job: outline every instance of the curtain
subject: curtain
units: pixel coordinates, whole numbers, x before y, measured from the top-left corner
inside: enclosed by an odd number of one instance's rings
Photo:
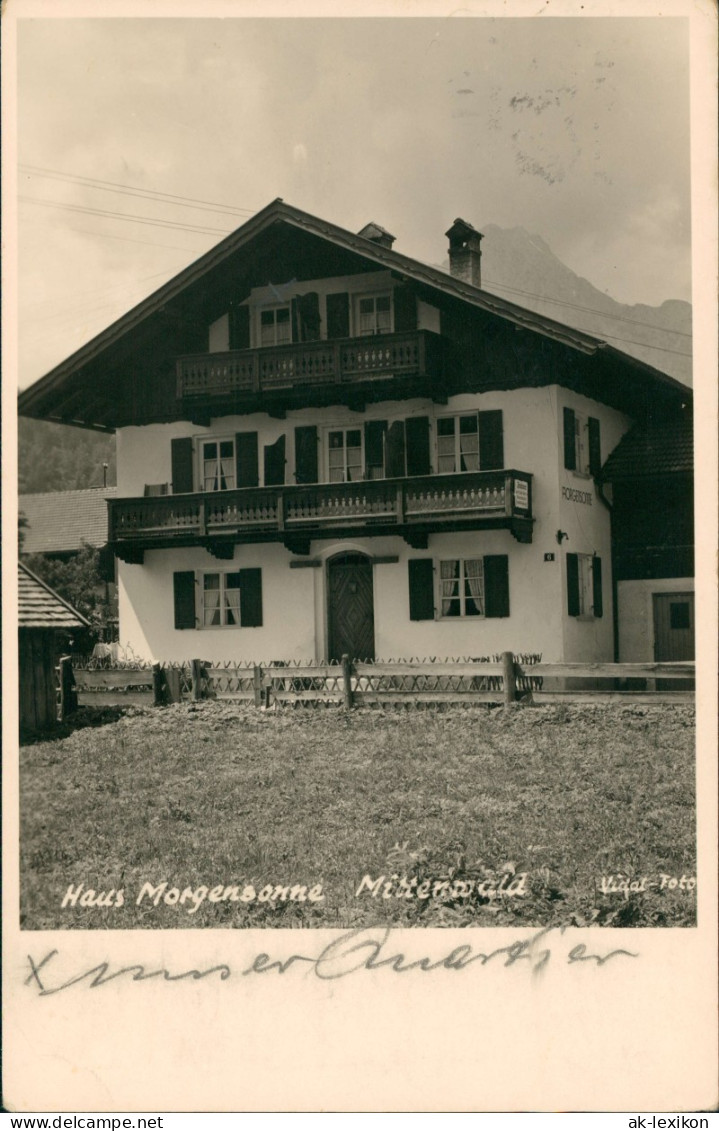
[[[476,608],[476,612],[479,616],[484,614],[484,588],[483,563],[481,559],[465,561],[465,574],[467,591],[467,596],[471,598]]]
[[[240,591],[237,589],[227,589],[225,594],[226,624],[240,626]]]
[[[440,562],[441,596],[442,601],[441,610],[442,616],[452,615],[453,609],[453,599],[456,607],[459,591],[458,587],[459,571],[459,561],[444,561]],[[455,615],[460,610],[456,609]]]

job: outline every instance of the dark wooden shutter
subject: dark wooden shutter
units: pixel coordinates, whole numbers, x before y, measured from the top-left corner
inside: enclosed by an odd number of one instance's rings
[[[502,469],[504,465],[503,432],[503,417],[502,410],[493,410],[489,411],[480,411],[478,415],[479,421],[479,462],[480,470],[489,470]]]
[[[386,465],[386,474],[388,478],[405,476],[405,421],[395,421],[390,426],[387,433],[385,453]]]
[[[580,601],[579,578],[579,566],[578,555],[573,553],[567,553],[567,607],[569,616],[579,616],[581,610]]]
[[[250,349],[250,310],[248,306],[237,305],[231,307],[229,313],[229,346],[230,350]]]
[[[327,326],[327,339],[347,338],[350,334],[349,299],[349,294],[345,292],[329,293],[326,298]]]
[[[275,443],[264,447],[264,486],[283,485],[285,481],[285,454],[286,440],[284,434],[279,437]]]
[[[406,463],[408,476],[421,476],[430,474],[430,425],[428,417],[418,417],[405,420],[406,442]]]
[[[193,463],[193,442],[191,437],[175,438],[171,442],[171,462],[172,488],[173,494],[186,493],[191,493],[194,488]]]
[[[601,558],[595,555],[592,561],[593,601],[593,615],[600,619],[603,615],[602,570],[602,565]]]
[[[588,422],[589,464],[589,470],[591,475],[597,477],[601,471],[601,455],[600,424],[599,420],[589,416]]]
[[[196,625],[195,600],[195,571],[180,571],[173,574],[174,607],[174,623],[176,629],[194,629]]]
[[[318,483],[318,430],[316,426],[315,425],[295,427],[295,479],[298,484]]]
[[[409,604],[411,620],[434,620],[434,577],[433,560],[429,558],[408,559]]]
[[[304,295],[297,296],[295,303],[297,326],[298,333],[295,340],[305,342],[319,340],[321,320],[320,316],[319,297],[318,292],[309,292]]]
[[[258,432],[237,433],[235,438],[236,446],[236,456],[237,486],[241,488],[257,486],[259,481],[258,468]]]
[[[507,617],[510,615],[509,598],[508,555],[486,555],[484,559],[485,605],[485,616],[489,618]]]
[[[384,437],[387,430],[387,421],[381,420],[366,421],[364,427],[365,451],[365,468],[374,467],[384,467]]]
[[[565,407],[563,411],[564,456],[564,468],[571,470],[576,470],[575,414],[573,410]]]
[[[262,585],[260,568],[239,570],[240,586],[240,613],[241,627],[252,627],[261,626],[263,622],[262,615]]]
[[[409,284],[404,284],[394,288],[394,332],[405,332],[417,330],[417,298],[413,287]]]

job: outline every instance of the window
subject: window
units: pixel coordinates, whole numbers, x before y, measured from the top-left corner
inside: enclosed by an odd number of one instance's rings
[[[435,562],[430,558],[413,558],[408,560],[409,616],[411,621],[419,621],[459,617],[500,618],[510,616],[509,569],[507,555],[498,554],[466,559],[457,559]],[[438,579],[435,587],[435,575]]]
[[[600,423],[598,419],[586,416],[565,407],[563,413],[564,441],[564,467],[584,476],[597,476],[601,469],[601,454]]]
[[[587,618],[600,618],[603,614],[602,575],[601,560],[598,556],[591,554],[573,554],[567,553],[567,575],[568,615]]]
[[[202,625],[206,627],[227,626],[239,626],[241,622],[240,609],[240,572],[226,573],[219,572],[203,574],[202,597]]]
[[[392,329],[391,299],[389,294],[369,296],[360,296],[357,301],[357,334],[360,336],[390,333]]]
[[[440,612],[442,617],[483,616],[485,607],[484,596],[484,571],[482,559],[460,559],[440,562]]]
[[[235,442],[232,438],[201,441],[201,474],[202,490],[209,492],[231,490],[235,488],[236,481]]]
[[[356,481],[363,478],[362,428],[334,429],[329,432],[327,441],[328,449],[328,482],[343,482]]]
[[[456,416],[440,417],[437,423],[438,473],[479,470],[479,438],[477,413]]]
[[[264,347],[280,345],[290,343],[292,339],[290,311],[290,303],[279,306],[260,309],[260,346]]]
[[[176,629],[188,629],[218,627],[255,627],[263,625],[261,568],[247,568],[233,571],[213,571],[196,574],[193,570],[174,572],[173,577],[174,609],[174,625]]]

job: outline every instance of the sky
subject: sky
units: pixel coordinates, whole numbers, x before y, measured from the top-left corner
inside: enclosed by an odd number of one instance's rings
[[[653,304],[691,298],[688,21],[675,18],[475,18],[459,15],[449,18],[19,19],[17,40],[18,106],[19,386],[35,380],[276,197],[355,232],[372,219],[396,235],[395,250],[438,266],[446,257],[445,231],[458,215],[476,226],[522,227],[540,236],[566,265],[620,302]]]

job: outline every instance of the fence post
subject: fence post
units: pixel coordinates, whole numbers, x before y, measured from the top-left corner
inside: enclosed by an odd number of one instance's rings
[[[348,654],[343,654],[341,658],[341,662],[343,678],[344,698],[344,708],[351,709],[353,705],[353,696],[351,683],[352,667]]]
[[[161,665],[155,662],[152,667],[154,705],[159,706],[163,704],[163,682]]]
[[[194,658],[191,662],[191,675],[192,701],[199,701],[202,697],[202,661]]]
[[[262,669],[260,665],[254,665],[253,670],[253,681],[254,703],[256,707],[262,707]]]
[[[506,651],[501,654],[504,701],[505,707],[516,700],[516,692],[515,669],[513,653],[510,651]]]
[[[76,693],[73,700],[73,687],[74,683],[70,656],[63,655],[59,657],[57,670],[58,676],[57,721],[62,722],[68,714],[77,709],[77,698]]]

